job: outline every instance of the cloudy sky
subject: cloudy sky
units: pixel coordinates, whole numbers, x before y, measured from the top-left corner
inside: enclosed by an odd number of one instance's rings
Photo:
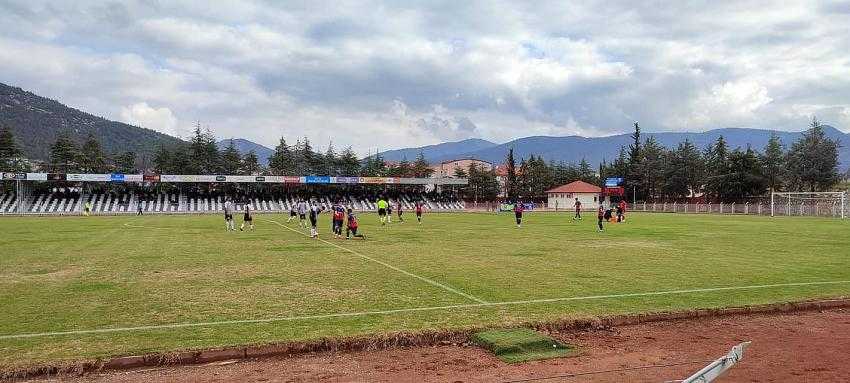
[[[184,137],[198,120],[221,138],[242,137],[271,146],[282,136],[291,141],[306,136],[318,147],[351,145],[358,153],[477,137],[499,142],[530,135],[605,135],[629,131],[632,121],[640,121],[646,131],[699,131],[722,127],[751,127],[802,131],[811,116],[850,132],[850,2],[647,1],[636,7],[632,1],[430,1],[416,8],[407,2],[227,1],[123,1],[117,2],[2,0],[0,4],[0,80],[98,115]]]

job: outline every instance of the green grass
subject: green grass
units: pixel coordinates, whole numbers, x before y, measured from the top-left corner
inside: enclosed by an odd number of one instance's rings
[[[0,366],[8,367],[98,357],[282,341],[292,341],[393,332],[511,325],[524,322],[652,311],[735,306],[849,295],[850,283],[730,290],[502,305],[481,305],[449,288],[488,302],[502,302],[734,286],[850,280],[850,222],[832,219],[656,214],[632,214],[628,223],[608,225],[606,233],[596,233],[594,220],[572,223],[567,214],[528,214],[521,230],[515,227],[510,214],[427,214],[421,227],[413,222],[380,227],[376,216],[363,214],[360,222],[368,241],[334,240],[329,234],[328,216],[321,217],[322,238],[372,259],[367,259],[266,221],[285,222],[286,216],[258,216],[256,232],[225,233],[220,216],[189,216],[0,218],[0,336],[33,333],[287,317],[281,321],[20,338],[0,338]],[[444,306],[452,308],[337,317],[301,318],[293,317]],[[430,283],[386,266],[390,265],[436,283]]]
[[[575,352],[574,348],[560,343],[553,339],[526,328],[518,328],[514,329],[501,329],[484,331],[474,334],[472,338],[473,342],[489,350],[498,358],[507,363],[521,363],[536,360],[549,359],[567,356]]]

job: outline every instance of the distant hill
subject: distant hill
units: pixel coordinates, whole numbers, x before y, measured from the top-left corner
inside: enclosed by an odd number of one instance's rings
[[[48,160],[50,147],[60,131],[67,130],[80,143],[91,133],[98,137],[107,153],[116,153],[134,150],[137,154],[152,153],[161,145],[173,145],[181,143],[180,139],[151,130],[105,119],[65,106],[57,101],[42,97],[15,87],[0,83],[0,125],[10,127],[26,157],[33,159]]]
[[[578,163],[584,158],[595,167],[603,160],[611,161],[617,157],[621,146],[627,147],[631,142],[630,134],[591,138],[576,136],[557,137],[545,136],[536,136],[517,139],[503,144],[493,144],[480,149],[465,149],[461,146],[448,153],[425,153],[426,158],[433,163],[458,158],[472,157],[496,163],[503,163],[509,148],[513,148],[517,159],[529,157],[533,154],[542,156],[548,161]],[[664,146],[672,148],[687,138],[700,148],[705,148],[722,135],[732,148],[738,147],[745,148],[748,144],[761,152],[773,132],[778,135],[787,149],[795,141],[801,137],[802,132],[785,132],[755,129],[735,128],[724,128],[699,133],[675,132],[643,133],[644,139],[652,135]],[[839,151],[840,169],[847,169],[850,165],[850,134],[846,134],[830,126],[824,126],[826,134],[831,138],[840,140],[842,146]],[[416,153],[428,147],[394,150],[386,153]],[[457,143],[448,143],[432,146],[449,145]],[[384,156],[389,159],[389,155]]]
[[[233,141],[234,145],[240,154],[244,155],[253,150],[258,157],[260,165],[264,166],[268,166],[269,161],[268,159],[274,152],[274,150],[264,146],[245,139],[226,139],[218,142],[217,145],[222,150],[230,144],[230,141]]]
[[[468,139],[460,141],[444,143],[414,148],[391,150],[380,153],[385,160],[392,161],[399,161],[405,158],[412,162],[418,156],[420,152],[430,161],[438,161],[453,159],[464,156],[465,154],[498,146],[498,144],[488,141],[480,139]]]

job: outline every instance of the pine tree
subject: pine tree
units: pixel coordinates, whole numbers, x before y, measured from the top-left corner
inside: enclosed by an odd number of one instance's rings
[[[776,134],[772,134],[767,144],[761,157],[762,168],[762,172],[766,179],[769,190],[774,191],[782,190],[786,171],[785,157],[782,143],[780,139]]]
[[[518,196],[518,188],[517,181],[518,183],[516,168],[516,164],[513,152],[513,148],[510,148],[507,157],[505,161],[506,171],[505,193],[509,201],[514,201]]]
[[[259,163],[259,159],[254,150],[251,150],[247,153],[246,153],[242,160],[241,169],[241,173],[245,175],[259,175],[262,171],[261,167]]]
[[[14,172],[21,171],[20,158],[22,153],[16,142],[12,132],[7,126],[0,130],[0,171]]]
[[[273,154],[268,158],[269,162],[269,167],[273,175],[293,175],[297,174],[294,164],[293,152],[282,136]]]
[[[400,177],[413,177],[413,168],[410,162],[408,161],[406,156],[401,160],[396,167],[396,172],[395,176]]]
[[[153,162],[153,167],[154,171],[158,174],[162,174],[175,173],[172,166],[173,160],[173,153],[167,148],[160,146],[154,155]]]
[[[727,189],[725,185],[727,175],[729,171],[728,160],[728,145],[722,135],[717,138],[714,144],[707,149],[705,154],[706,174],[706,186],[705,184],[706,193],[721,199],[725,199]]]
[[[54,143],[51,147],[50,156],[51,168],[54,172],[65,173],[74,172],[79,170],[79,164],[76,162],[79,157],[79,149],[72,138],[70,132],[64,131],[59,133]]]
[[[840,146],[838,142],[827,137],[818,119],[814,118],[809,128],[798,141],[793,144],[787,156],[787,166],[790,176],[790,182],[795,190],[802,191],[825,191],[833,187],[840,179],[837,169],[838,163],[838,150]]]
[[[132,151],[128,151],[115,156],[115,171],[119,173],[129,174],[136,173],[136,153]]]
[[[221,169],[224,174],[233,175],[239,174],[242,167],[242,158],[236,147],[233,139],[229,139],[227,145],[221,153]]]
[[[339,168],[338,164],[339,160],[335,151],[334,152],[333,144],[329,142],[328,148],[325,154],[322,159],[323,165],[323,174],[331,176],[336,176],[340,175]]]
[[[676,150],[670,151],[665,154],[665,161],[663,185],[664,194],[676,198],[693,196],[696,193],[700,191],[704,182],[704,165],[701,153],[693,143],[686,139],[678,145]]]
[[[412,169],[414,177],[423,178],[429,178],[433,175],[434,171],[430,166],[428,162],[425,158],[424,153],[420,151],[415,160],[412,166]]]
[[[202,130],[199,122],[196,126],[189,144],[188,163],[188,169],[191,173],[198,174],[217,174],[221,172],[221,163],[220,154],[216,143],[215,138],[210,130]],[[178,151],[176,155],[181,155]]]
[[[356,155],[350,146],[341,153],[339,161],[339,170],[342,175],[347,176],[355,176],[359,174],[361,165]]]
[[[627,199],[634,200],[645,198],[646,191],[644,188],[646,184],[644,179],[645,173],[642,162],[644,155],[641,145],[641,130],[638,122],[634,122],[634,133],[631,135],[633,142],[629,147],[629,153],[627,169],[627,173],[623,174],[626,178],[627,192],[638,192],[637,196],[632,195]]]
[[[80,168],[83,172],[92,173],[101,173],[106,172],[106,161],[101,144],[97,138],[93,134],[89,134],[81,149],[80,156],[77,162],[80,164]]]
[[[641,178],[642,183],[639,188],[643,190],[645,198],[654,198],[660,195],[660,192],[663,185],[663,177],[665,154],[666,150],[657,142],[653,136],[650,136],[644,143],[642,150],[642,154],[641,167],[642,171]]]

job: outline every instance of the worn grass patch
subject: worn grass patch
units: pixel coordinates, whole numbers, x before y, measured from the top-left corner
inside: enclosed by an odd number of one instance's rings
[[[576,354],[577,350],[572,346],[563,344],[549,337],[543,335],[533,330],[525,328],[516,328],[512,329],[499,329],[479,332],[473,335],[472,339],[474,343],[490,351],[498,358],[507,363],[521,363],[531,361],[563,357]]]

